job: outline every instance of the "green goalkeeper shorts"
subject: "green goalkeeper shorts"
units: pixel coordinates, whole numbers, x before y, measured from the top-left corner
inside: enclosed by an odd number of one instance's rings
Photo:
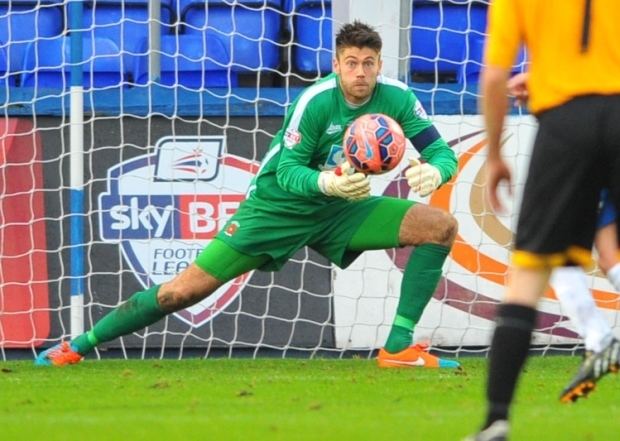
[[[393,248],[399,246],[399,232],[401,223],[406,212],[416,203],[410,200],[387,197],[371,197],[361,201],[353,202],[338,200],[323,206],[311,215],[303,215],[270,211],[264,202],[253,199],[244,201],[236,212],[217,235],[216,238],[240,254],[237,259],[244,255],[248,257],[250,267],[254,262],[258,269],[272,271],[280,269],[292,255],[304,246],[309,246],[338,266],[344,268],[351,264],[364,250]],[[210,273],[231,276],[226,269],[218,266],[229,266],[228,260],[215,255],[219,247],[209,245],[197,258],[196,264]]]

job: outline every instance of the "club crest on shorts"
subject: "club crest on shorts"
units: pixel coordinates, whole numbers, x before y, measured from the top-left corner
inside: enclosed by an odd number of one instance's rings
[[[237,221],[232,221],[226,228],[223,233],[230,237],[234,235],[238,229],[240,225]]]
[[[258,169],[258,164],[247,159],[225,153],[225,136],[204,136],[198,137],[176,136],[161,138],[155,145],[154,152],[124,161],[110,168],[107,174],[107,190],[99,195],[99,234],[104,242],[119,244],[125,261],[131,267],[140,283],[145,287],[165,282],[191,264],[202,250],[225,225],[245,197],[245,192]],[[200,327],[224,309],[242,290],[250,274],[246,274],[226,283],[205,300],[175,314],[178,318],[195,327]]]

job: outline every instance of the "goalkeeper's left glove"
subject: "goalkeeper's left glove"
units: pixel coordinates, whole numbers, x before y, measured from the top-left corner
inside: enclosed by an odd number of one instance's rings
[[[409,159],[410,166],[405,173],[406,178],[409,185],[413,191],[424,197],[429,195],[441,185],[441,175],[438,169],[433,165],[426,163],[422,163],[416,159]]]

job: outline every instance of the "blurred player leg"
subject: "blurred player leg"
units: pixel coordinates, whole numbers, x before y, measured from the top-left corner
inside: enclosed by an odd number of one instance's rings
[[[613,338],[611,327],[602,313],[597,307],[592,297],[583,268],[574,267],[559,267],[554,270],[549,283],[554,289],[557,297],[561,304],[563,312],[567,315],[576,328],[578,333],[584,340],[586,350],[599,353]]]
[[[576,327],[578,332],[584,339],[586,351],[584,355],[584,360],[577,374],[564,389],[560,395],[560,401],[569,403],[585,396],[593,390],[597,381],[609,372],[615,372],[619,367],[620,343],[614,338],[611,327],[602,313],[597,307],[588,288],[585,274],[580,267],[565,267],[555,269],[551,279],[551,284],[554,288],[557,296],[561,303],[564,311]]]
[[[620,262],[618,246],[618,242],[617,225],[615,221],[615,210],[611,204],[604,204],[601,214],[602,217],[606,211],[606,206],[611,206],[613,211],[613,218],[609,219],[610,223],[606,223],[599,228],[595,239],[595,245],[598,252],[598,262],[601,269],[607,276],[608,279],[616,291],[620,293]]]
[[[571,319],[578,327],[578,331],[584,338],[586,351],[584,355],[584,359],[577,373],[560,394],[560,401],[570,403],[588,395],[594,389],[597,382],[609,372],[617,372],[620,367],[620,342],[613,336],[611,328],[603,315],[596,307],[590,295],[585,296],[577,292],[587,287],[583,278],[580,282],[577,275],[565,274],[559,287],[554,286],[563,306],[568,308],[567,313]],[[615,221],[616,217],[615,207],[610,201],[608,192],[604,191],[602,196],[603,204],[599,215],[598,228],[595,240],[599,264],[616,290],[620,290],[620,266],[618,256],[617,234]]]
[[[568,385],[562,392],[560,396],[561,401],[567,403],[573,402],[588,395],[595,387],[597,382],[610,372],[617,373],[620,368],[620,341],[612,337],[610,341],[599,352],[586,351],[583,362],[578,372]]]

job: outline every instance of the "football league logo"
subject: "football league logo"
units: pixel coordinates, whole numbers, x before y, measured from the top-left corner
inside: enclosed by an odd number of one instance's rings
[[[223,136],[187,137],[163,137],[156,144],[154,153],[140,156],[118,164],[108,170],[107,191],[99,195],[100,236],[104,242],[120,244],[123,256],[142,285],[146,287],[166,282],[191,264],[198,255],[228,221],[244,198],[244,193],[258,169],[258,164],[244,158],[225,154],[225,140]],[[174,315],[196,328],[201,326],[225,308],[241,291],[250,274],[246,274],[225,284],[203,301]]]
[[[283,137],[284,145],[287,148],[292,149],[293,147],[301,142],[302,136],[300,132],[292,128],[288,128],[285,132]]]

